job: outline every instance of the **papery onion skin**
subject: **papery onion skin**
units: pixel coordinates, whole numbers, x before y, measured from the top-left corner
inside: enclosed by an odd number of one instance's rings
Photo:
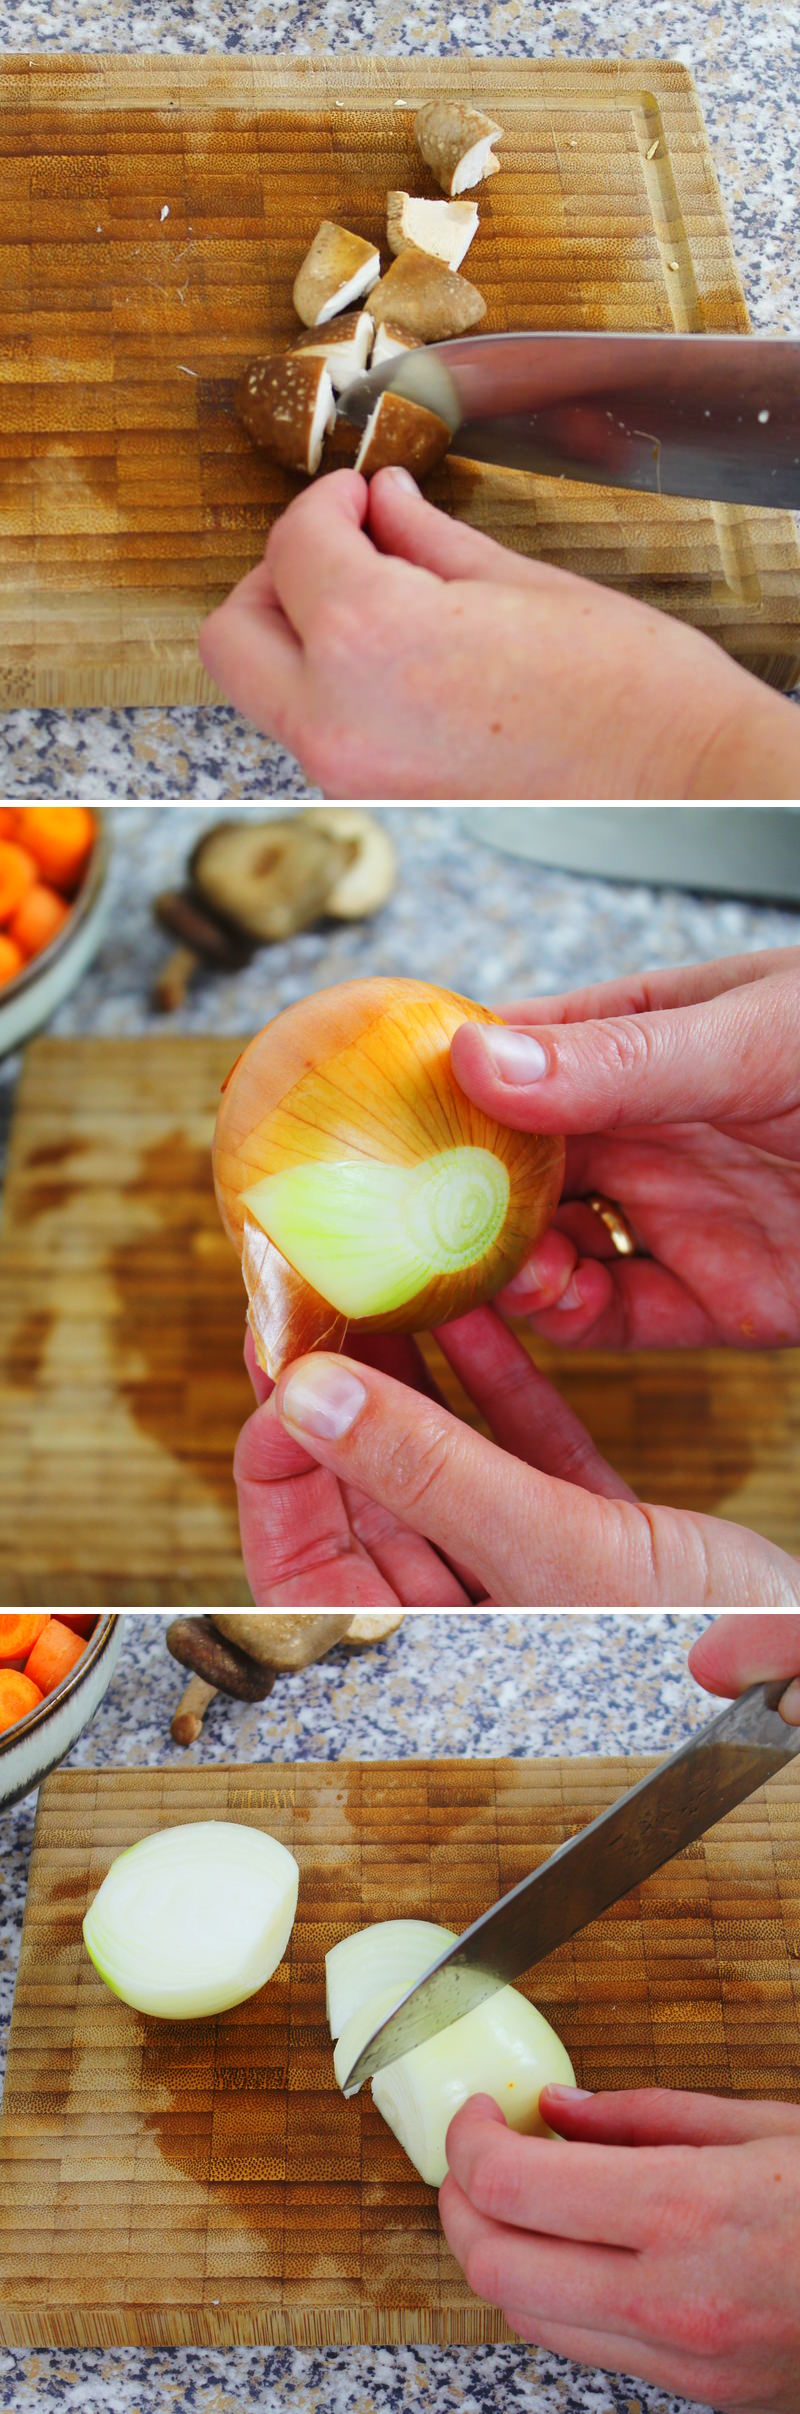
[[[464,1096],[449,1067],[452,1034],[464,1021],[497,1024],[501,1018],[457,994],[412,980],[373,979],[344,985],[304,999],[267,1024],[240,1056],[224,1088],[214,1139],[213,1164],[218,1206],[227,1232],[243,1261],[257,1354],[273,1378],[304,1348],[342,1348],[349,1330],[422,1330],[465,1313],[487,1299],[511,1278],[552,1217],[563,1182],[564,1142],[558,1137],[519,1133],[498,1124]],[[319,1253],[309,1277],[291,1256],[285,1216],[279,1238],[245,1204],[244,1193],[298,1167],[358,1168],[359,1163],[412,1169],[407,1226],[430,1263],[417,1265],[402,1299],[403,1279],[391,1257],[391,1218],[386,1221],[386,1308],[376,1294],[368,1314],[346,1317],[320,1285]],[[509,1177],[507,1206],[498,1213],[475,1152],[489,1152]],[[459,1262],[459,1212],[464,1218],[460,1256],[469,1259],[471,1214],[480,1235],[484,1190],[489,1241],[469,1262]],[[376,1211],[368,1236],[375,1255],[380,1221]]]
[[[300,1870],[294,1856],[277,1839],[237,1821],[199,1821],[162,1828],[116,1856],[87,1913],[82,1929],[87,1952],[105,1985],[131,2008],[160,2019],[181,2020],[211,2017],[258,1993],[283,1961],[295,1917]]]

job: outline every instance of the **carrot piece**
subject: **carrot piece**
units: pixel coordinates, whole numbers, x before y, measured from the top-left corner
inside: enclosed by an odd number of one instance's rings
[[[18,1613],[0,1615],[0,1667],[23,1669],[37,1640],[49,1622],[48,1615]]]
[[[85,1650],[85,1640],[56,1617],[50,1617],[45,1628],[36,1641],[26,1663],[25,1672],[40,1687],[43,1694],[49,1694],[66,1676]]]
[[[27,848],[12,839],[0,838],[0,923],[5,924],[16,912],[27,890],[34,882],[36,875],[35,864]]]
[[[19,811],[19,839],[34,859],[41,878],[69,894],[77,886],[95,836],[94,816],[87,807],[26,807]]]
[[[42,1701],[43,1695],[38,1685],[24,1673],[9,1669],[5,1669],[0,1672],[0,1733],[5,1732],[22,1719]]]
[[[70,1613],[63,1610],[60,1614],[60,1622],[86,1638],[90,1637],[94,1631],[98,1621],[96,1613]]]
[[[0,930],[0,986],[15,978],[22,968],[25,960],[17,942]]]
[[[36,881],[29,887],[8,927],[8,935],[19,948],[26,959],[36,956],[50,943],[70,915],[70,905],[55,889],[43,882]]]
[[[14,838],[17,830],[18,814],[15,808],[0,808],[0,835],[3,839]]]

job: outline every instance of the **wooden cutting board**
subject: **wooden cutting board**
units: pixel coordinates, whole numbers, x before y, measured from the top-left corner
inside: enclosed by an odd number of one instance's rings
[[[580,63],[415,59],[66,56],[27,55],[0,60],[3,217],[0,246],[0,705],[168,705],[216,697],[195,652],[198,621],[261,556],[265,533],[298,485],[257,453],[232,414],[234,380],[253,353],[283,348],[293,333],[292,278],[323,215],[383,242],[386,189],[436,190],[413,145],[413,104],[435,92],[474,97],[503,122],[502,171],[478,194],[482,224],[467,265],[489,303],[485,328],[747,329],[746,308],[696,94],[687,69],[667,61]],[[800,555],[789,516],[643,496],[451,463],[429,487],[432,497],[510,546],[635,593],[708,631],[773,685],[791,686],[800,672]]]
[[[473,2300],[439,2230],[435,2194],[420,2182],[365,2092],[346,2103],[336,2088],[325,2011],[324,1951],[343,1934],[384,1916],[426,1916],[459,1930],[654,1764],[600,1758],[560,1762],[458,1761],[56,1772],[43,1786],[37,1814],[0,2136],[0,2342],[17,2347],[204,2344],[486,2341],[510,2336],[499,2313]],[[579,2083],[597,2088],[655,2084],[800,2101],[800,1786],[796,1769],[781,1776],[522,1981],[569,2048]],[[154,1828],[211,1817],[243,1820],[277,1835],[301,1864],[299,1907],[287,1961],[261,1995],[214,2022],[155,2023],[129,2010],[103,1987],[82,1947],[81,1920],[114,1855]]]
[[[29,1048],[18,1093],[0,1237],[0,1602],[28,1606],[241,1606],[251,1600],[241,1564],[231,1468],[235,1437],[254,1402],[242,1362],[246,1306],[239,1267],[219,1224],[211,1185],[210,1142],[220,1085],[240,1045],[235,1038],[171,1037],[40,1041]],[[800,1550],[800,1352],[592,1352],[582,1361],[536,1344],[536,1356],[589,1425],[601,1447],[644,1498],[714,1512],[756,1527],[790,1550]],[[468,1406],[432,1342],[425,1347],[452,1405]]]

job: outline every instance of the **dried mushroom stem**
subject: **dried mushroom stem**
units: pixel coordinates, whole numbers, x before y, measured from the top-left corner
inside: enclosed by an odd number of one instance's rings
[[[193,1674],[171,1719],[171,1734],[175,1743],[185,1748],[195,1742],[201,1734],[206,1711],[216,1696],[217,1689],[198,1675]]]
[[[479,184],[498,170],[500,164],[494,156],[492,145],[502,137],[502,128],[475,107],[438,97],[424,104],[415,115],[414,130],[418,148],[444,193],[451,198]]]

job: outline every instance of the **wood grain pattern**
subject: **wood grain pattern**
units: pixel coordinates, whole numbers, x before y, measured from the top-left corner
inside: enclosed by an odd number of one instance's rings
[[[235,1437],[253,1402],[242,1361],[246,1306],[239,1267],[219,1224],[211,1183],[209,1145],[221,1082],[237,1052],[237,1039],[184,1036],[141,1039],[40,1040],[28,1049],[13,1128],[0,1247],[0,1602],[16,1606],[247,1606],[250,1598],[241,1563],[231,1469]],[[537,1343],[535,1354],[592,1429],[599,1445],[645,1499],[716,1512],[759,1529],[790,1550],[800,1550],[800,1352],[683,1351],[570,1357]],[[451,1404],[471,1413],[433,1341],[424,1346]]]
[[[323,214],[379,241],[386,188],[435,189],[414,148],[410,104],[436,91],[475,96],[503,122],[502,172],[480,194],[481,229],[469,265],[489,304],[485,328],[746,329],[747,314],[696,94],[687,69],[665,61],[559,64],[553,61],[170,58],[41,55],[0,60],[3,221],[0,242],[0,705],[174,704],[214,698],[194,643],[200,618],[260,556],[266,531],[297,485],[255,452],[232,414],[233,383],[249,356],[285,345],[293,331],[292,278]],[[788,687],[800,671],[800,556],[789,516],[643,496],[449,464],[430,487],[433,498],[511,546],[624,588],[704,628],[767,680]]]
[[[459,1930],[643,1774],[653,1761],[597,1759],[560,1762],[458,1761],[57,1772],[43,1786],[38,1807],[0,2135],[0,2342],[27,2347],[429,2340],[476,2341],[510,2336],[499,2313],[473,2300],[438,2228],[435,2194],[420,2182],[365,2092],[345,2103],[335,2085],[325,2011],[324,1952],[341,1935],[386,1915],[431,1917]],[[790,1769],[521,1982],[565,2040],[580,2083],[596,2088],[655,2084],[800,2101],[800,1784]],[[245,1820],[280,1837],[301,1864],[299,1906],[287,1960],[261,1995],[213,2022],[157,2023],[127,2009],[103,1987],[82,1947],[81,1920],[115,1853],[155,1828],[208,1817]]]

